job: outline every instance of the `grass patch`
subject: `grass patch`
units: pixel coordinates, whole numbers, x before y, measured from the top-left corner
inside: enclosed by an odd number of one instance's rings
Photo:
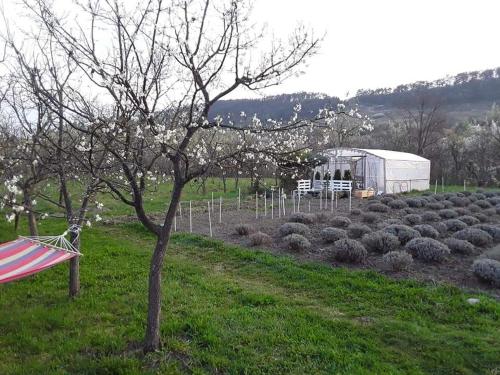
[[[137,348],[143,336],[146,307],[148,266],[153,239],[139,224],[128,224],[117,226],[97,226],[83,232],[82,295],[71,302],[67,297],[67,265],[61,265],[33,277],[0,286],[0,374],[84,374],[183,373],[206,374],[216,373],[239,374],[371,374],[375,373],[394,374],[485,374],[500,366],[499,303],[481,294],[479,305],[468,305],[465,300],[471,296],[454,287],[425,285],[412,281],[393,281],[374,272],[348,270],[310,263],[299,263],[291,259],[229,245],[202,237],[183,234],[174,235],[164,270],[164,296],[162,330],[164,346],[161,352],[144,357]],[[62,221],[47,220],[41,226],[42,233],[59,233],[66,227]],[[12,239],[11,225],[0,221],[0,242]]]

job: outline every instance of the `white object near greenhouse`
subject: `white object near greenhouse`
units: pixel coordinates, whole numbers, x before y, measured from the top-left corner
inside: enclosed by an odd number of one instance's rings
[[[397,193],[415,190],[421,191],[430,189],[430,160],[414,154],[395,151],[375,149],[347,148],[335,148],[325,150],[319,153],[327,159],[325,163],[316,167],[313,174],[313,186],[319,183],[328,187],[329,180],[333,180],[336,170],[340,170],[343,179],[346,170],[350,170],[354,189],[374,189],[377,194],[388,193]]]

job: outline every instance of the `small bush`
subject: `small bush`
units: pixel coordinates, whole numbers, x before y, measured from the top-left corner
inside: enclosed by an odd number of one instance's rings
[[[311,224],[315,222],[316,218],[314,214],[305,213],[301,212],[296,212],[291,215],[289,220],[292,222],[307,224]]]
[[[488,217],[485,215],[481,213],[475,213],[471,216],[473,216],[478,219],[481,223],[484,223],[488,221]]]
[[[235,232],[239,235],[245,236],[255,232],[255,228],[251,225],[247,224],[239,224],[235,226]]]
[[[323,240],[323,241],[331,243],[337,241],[337,240],[347,238],[347,233],[345,230],[337,228],[329,227],[328,227],[321,230],[320,235]]]
[[[408,198],[405,200],[409,207],[418,208],[426,207],[427,203],[424,199],[420,198]]]
[[[380,199],[380,202],[384,204],[389,205],[390,202],[394,201],[394,198],[391,196],[385,196]]]
[[[367,252],[364,246],[359,242],[355,240],[349,239],[342,239],[335,242],[333,246],[334,250],[333,256],[337,261],[353,263],[360,263],[364,261],[367,256]]]
[[[292,234],[299,234],[305,236],[309,236],[310,232],[309,228],[304,224],[300,223],[295,223],[291,222],[293,223],[285,223],[279,227],[279,233],[282,237],[285,236]]]
[[[389,207],[383,204],[379,203],[376,203],[368,205],[368,210],[374,212],[387,212],[389,211]]]
[[[439,238],[440,234],[435,228],[430,225],[426,224],[420,224],[422,225],[417,225],[412,228],[416,230],[421,234],[422,237],[426,237],[435,239]]]
[[[478,278],[491,284],[496,287],[500,287],[500,262],[492,259],[481,258],[476,260],[475,260],[472,266],[472,269],[474,273]]]
[[[378,219],[379,216],[376,214],[372,212],[367,212],[362,214],[361,220],[366,223],[374,223],[379,220]]]
[[[381,230],[382,229],[390,225],[399,224],[403,224],[402,220],[394,218],[390,219],[387,219],[379,223],[378,226]]]
[[[472,213],[475,213],[480,212],[483,210],[480,207],[474,204],[472,204],[468,206],[468,210]]]
[[[463,229],[453,234],[452,238],[457,238],[462,240],[466,240],[476,246],[481,247],[487,246],[493,242],[493,238],[486,232],[482,230],[477,228],[473,228],[469,227],[470,228]]]
[[[408,214],[403,217],[403,222],[408,225],[413,225],[420,224],[422,221],[422,219],[420,215],[414,214]]]
[[[444,210],[440,210],[438,213],[440,217],[446,219],[450,219],[455,218],[459,216],[454,210],[448,209],[442,209]]]
[[[400,271],[409,269],[413,263],[413,259],[412,255],[405,251],[392,251],[385,254],[382,258],[385,265],[394,271]]]
[[[441,202],[444,206],[446,210],[447,209],[454,207],[454,204],[448,200],[445,200]]]
[[[440,194],[436,194],[433,196],[435,200],[440,201],[446,200],[445,199],[444,195]]]
[[[431,203],[427,204],[426,208],[433,210],[440,210],[445,208],[445,206],[441,203]]]
[[[485,231],[493,238],[493,240],[497,242],[500,241],[500,228],[497,226],[492,225],[488,224],[477,224],[472,227]]]
[[[483,214],[487,216],[494,216],[496,213],[496,208],[494,207],[490,207],[492,208],[485,209],[483,210]]]
[[[486,199],[492,206],[496,206],[500,204],[500,197],[496,197],[497,196],[493,197],[489,197]]]
[[[300,252],[309,249],[311,245],[308,239],[306,238],[302,235],[295,233],[293,233],[286,236],[285,236],[283,240],[287,247],[289,249],[293,251]]]
[[[408,226],[404,225],[391,225],[387,227],[382,230],[386,232],[394,235],[397,236],[402,245],[406,244],[406,243],[415,238],[417,238],[421,237],[420,233],[416,230]]]
[[[417,209],[409,207],[402,210],[407,214],[416,214],[418,213]]]
[[[500,206],[496,206],[495,209],[497,215],[500,215]]]
[[[371,228],[366,225],[362,224],[352,224],[347,228],[347,232],[350,238],[360,238],[364,235],[368,233],[372,232]]]
[[[441,220],[441,218],[436,212],[430,211],[425,211],[421,216],[423,222],[436,222]]]
[[[457,219],[449,219],[442,222],[446,225],[447,231],[452,232],[456,232],[461,230],[467,228],[467,224]]]
[[[435,223],[431,223],[431,226],[438,231],[442,235],[447,233],[447,229],[446,225],[442,222],[433,222]]]
[[[487,201],[483,199],[482,199],[475,201],[475,205],[479,206],[479,207],[484,209],[492,207],[492,205]]]
[[[386,253],[395,250],[400,246],[400,242],[397,236],[382,231],[378,231],[367,234],[362,237],[362,242],[367,249],[374,252],[381,253]]]
[[[400,199],[395,199],[397,200],[393,200],[388,203],[388,206],[393,209],[403,209],[408,207],[408,205],[405,201]]]
[[[453,203],[454,206],[459,207],[465,207],[471,203],[470,200],[464,197],[460,197],[457,196],[449,198],[449,201]]]
[[[488,250],[481,254],[481,257],[484,258],[493,259],[499,261],[500,261],[500,246],[498,246]]]
[[[272,243],[272,238],[267,234],[259,231],[250,235],[249,236],[249,245],[252,246],[257,246],[268,245]]]
[[[415,257],[424,261],[429,262],[441,262],[445,260],[446,256],[450,254],[450,250],[447,246],[440,242],[434,239],[430,238],[416,238],[406,243],[405,249],[409,252]]]
[[[455,238],[449,238],[444,241],[444,242],[453,253],[463,254],[468,255],[473,253],[474,251],[474,245],[467,241]]]
[[[326,213],[322,212],[318,212],[320,213],[316,213],[315,216],[316,222],[320,223],[324,223],[329,221],[330,217],[330,215]]]
[[[484,194],[480,192],[477,192],[472,195],[473,196],[478,200],[485,200],[487,198]]]
[[[480,222],[479,219],[476,218],[472,216],[466,215],[465,216],[461,216],[457,218],[459,220],[470,226],[481,223]]]
[[[359,209],[355,208],[351,210],[350,214],[353,215],[358,216],[362,214],[362,211]]]
[[[331,218],[330,222],[332,226],[342,228],[346,228],[352,223],[350,219],[346,217],[340,216],[333,216],[335,217]]]
[[[460,216],[465,216],[470,215],[470,211],[464,208],[460,207],[459,208],[455,208],[454,211]]]

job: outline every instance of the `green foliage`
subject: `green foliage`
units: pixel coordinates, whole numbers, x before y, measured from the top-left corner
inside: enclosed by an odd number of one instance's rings
[[[352,180],[352,178],[351,171],[349,170],[345,170],[344,173],[343,180]]]
[[[334,180],[341,180],[341,171],[340,169],[336,169],[334,173]]]

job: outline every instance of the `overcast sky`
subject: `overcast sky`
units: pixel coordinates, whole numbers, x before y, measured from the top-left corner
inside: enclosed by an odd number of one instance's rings
[[[355,94],[358,89],[367,88],[393,87],[399,84],[423,80],[433,80],[467,71],[482,70],[500,66],[500,0],[254,0],[253,22],[262,23],[277,36],[286,36],[300,22],[313,29],[317,35],[326,35],[319,54],[311,59],[304,75],[290,80],[281,86],[263,91],[264,95],[302,91],[319,92],[344,98]],[[6,10],[8,22],[15,25],[19,17],[14,10],[17,0],[0,0]],[[72,0],[54,0],[59,9],[70,9],[74,7]],[[233,97],[249,96],[246,91],[238,91]],[[128,4],[136,4],[135,0],[122,0]],[[211,0],[216,4],[218,0]]]
[[[311,60],[305,75],[268,92],[286,92],[305,91],[322,92],[343,97],[354,94],[358,88],[369,88],[390,87],[419,80],[432,80],[466,71],[481,70],[500,66],[500,0],[287,0],[255,0],[254,19],[269,23],[268,27],[282,33],[290,30],[296,21],[301,21],[306,25],[313,27],[318,34],[327,33],[319,55]]]

